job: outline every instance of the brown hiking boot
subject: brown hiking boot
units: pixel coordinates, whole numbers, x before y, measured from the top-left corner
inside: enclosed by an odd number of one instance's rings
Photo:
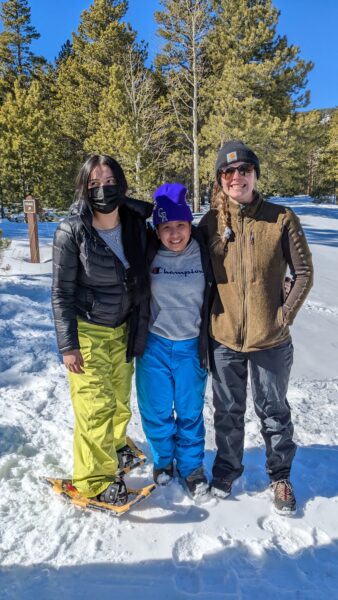
[[[295,513],[296,509],[296,501],[293,489],[291,482],[287,479],[285,479],[270,483],[271,487],[274,493],[274,498],[273,500],[275,508],[279,513],[286,515]]]

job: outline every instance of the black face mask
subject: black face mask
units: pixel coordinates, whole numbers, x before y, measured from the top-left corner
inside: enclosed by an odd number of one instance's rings
[[[107,214],[112,212],[119,206],[120,198],[117,185],[104,185],[106,186],[95,187],[88,190],[88,195],[92,208],[97,211],[101,213]]]

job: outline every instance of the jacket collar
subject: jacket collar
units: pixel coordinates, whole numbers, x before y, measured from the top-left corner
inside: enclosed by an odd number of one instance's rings
[[[258,192],[254,192],[254,198],[252,202],[243,206],[229,199],[229,210],[232,215],[241,217],[254,218],[259,211],[263,202],[264,202],[263,198]]]
[[[141,218],[146,219],[150,217],[154,208],[154,204],[151,202],[135,199],[125,196],[121,205],[121,207],[125,207],[129,209],[133,212],[139,215]]]

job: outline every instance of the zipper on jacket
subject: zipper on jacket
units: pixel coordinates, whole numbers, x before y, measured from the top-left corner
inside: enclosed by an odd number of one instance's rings
[[[127,268],[126,271],[123,281],[123,286],[126,292],[128,292],[128,288],[127,273]]]
[[[254,233],[252,230],[250,233],[250,255],[252,271],[252,281],[256,281],[256,271],[255,252],[255,242]]]
[[[240,223],[239,232],[239,248],[240,268],[239,270],[240,274],[240,278],[241,302],[241,307],[242,313],[240,321],[240,344],[242,349],[244,345],[245,334],[246,322],[246,316],[245,312],[246,308],[245,293],[245,285],[244,281],[245,273],[245,267],[243,257],[243,251],[245,244],[245,239],[243,234],[243,230],[244,220],[241,214],[239,218]]]
[[[229,251],[230,272],[230,278],[231,282],[235,282],[237,278],[236,275],[236,266],[237,268],[236,259],[236,240],[228,245]]]

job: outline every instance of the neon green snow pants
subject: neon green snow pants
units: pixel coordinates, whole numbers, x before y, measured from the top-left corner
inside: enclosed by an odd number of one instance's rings
[[[126,444],[126,430],[131,416],[130,405],[131,383],[134,365],[125,361],[127,338],[127,324],[113,328],[88,323],[78,319],[78,333],[81,352],[84,360],[84,374],[69,373],[70,390],[75,418],[74,440],[73,445],[74,461],[73,484],[85,497],[93,497],[105,490],[113,479],[118,465],[116,452]]]

